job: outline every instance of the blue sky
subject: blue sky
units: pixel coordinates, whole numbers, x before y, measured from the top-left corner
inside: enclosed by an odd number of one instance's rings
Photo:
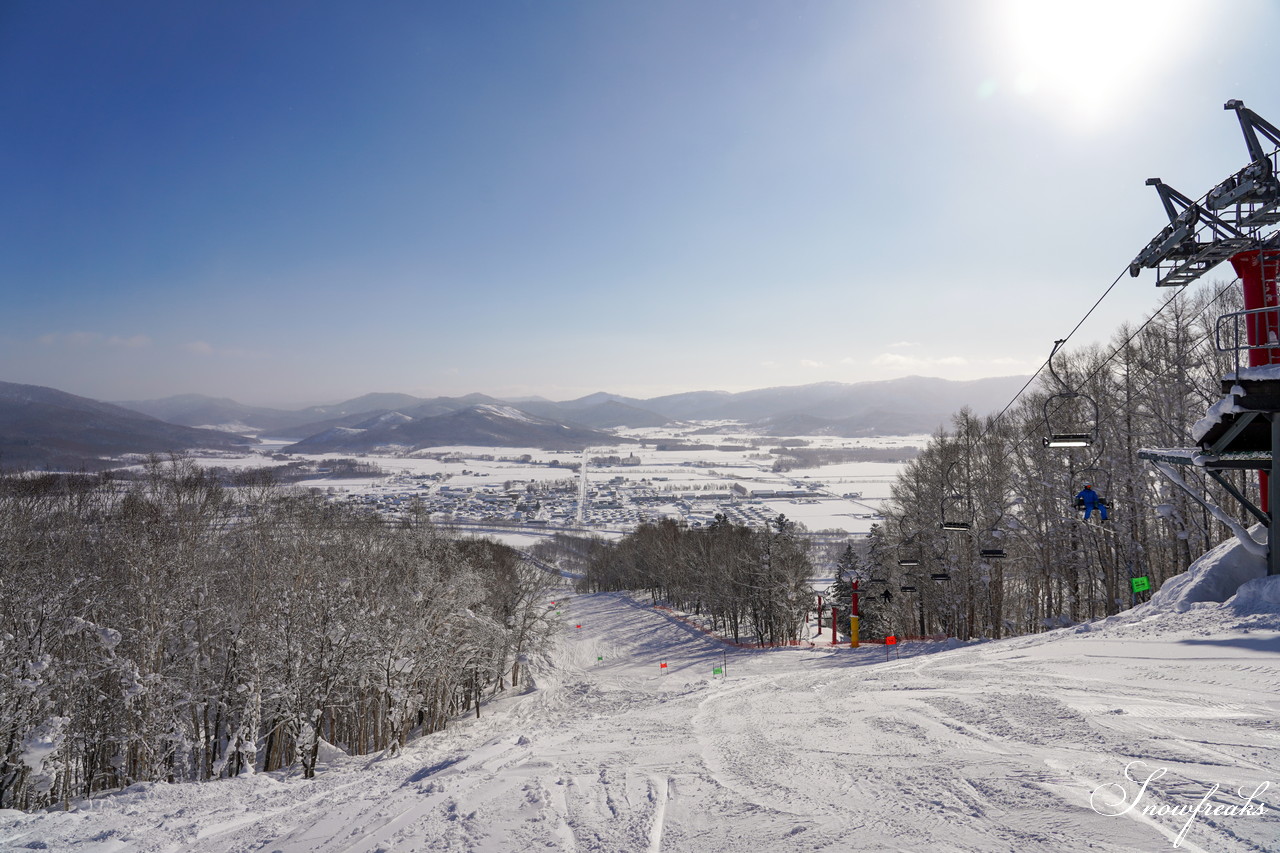
[[[1163,223],[1150,175],[1196,196],[1247,159],[1229,97],[1280,123],[1280,91],[1273,58],[1280,4],[1258,0],[1219,2],[769,2],[698,0],[627,2],[75,2],[8,0],[0,11],[0,215],[0,379],[52,386],[105,400],[197,392],[273,404],[340,399],[369,391],[569,398],[601,389],[634,395],[929,375],[960,379],[1031,372]],[[1106,338],[1120,321],[1137,321],[1163,297],[1150,278],[1125,279],[1073,343]]]

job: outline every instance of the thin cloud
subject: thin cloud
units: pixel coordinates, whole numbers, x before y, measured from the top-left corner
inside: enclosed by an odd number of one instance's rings
[[[106,339],[105,343],[109,346],[129,348],[137,348],[149,346],[152,342],[148,336],[144,335],[136,335],[128,337],[118,336],[114,335]]]
[[[926,356],[910,356],[897,353],[882,353],[874,358],[871,363],[875,366],[901,368],[918,368],[940,366],[962,366],[970,364],[968,360],[959,356],[930,357]]]

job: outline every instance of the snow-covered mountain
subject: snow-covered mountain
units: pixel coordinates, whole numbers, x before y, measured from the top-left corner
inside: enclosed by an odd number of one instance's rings
[[[378,416],[364,423],[373,425],[354,428],[333,428],[309,437],[286,448],[288,452],[316,453],[325,452],[368,451],[382,449],[414,450],[443,445],[475,445],[509,447],[536,447],[554,450],[578,450],[594,444],[617,444],[621,439],[610,434],[535,416],[512,406],[486,403],[442,414],[406,419],[407,415],[382,421],[386,416]]]
[[[1001,409],[1025,383],[1026,377],[1015,376],[961,382],[920,377],[857,383],[830,382],[759,389],[744,392],[698,391],[641,399],[602,391],[559,403],[533,397],[508,403],[482,394],[427,399],[394,393],[369,394],[339,403],[291,411],[244,406],[231,400],[190,395],[121,404],[142,412],[182,425],[242,424],[256,432],[277,437],[306,438],[336,427],[354,427],[376,415],[394,411],[418,418],[443,415],[477,405],[507,404],[542,418],[589,429],[654,427],[685,420],[740,420],[756,425],[763,431],[778,435],[786,422],[807,423],[805,433],[853,436],[928,433],[945,421],[964,406],[980,414]]]
[[[0,464],[7,468],[97,469],[103,467],[102,458],[128,453],[159,453],[195,448],[227,448],[257,443],[254,439],[216,430],[196,429],[171,423],[121,407],[41,386],[0,382]]]

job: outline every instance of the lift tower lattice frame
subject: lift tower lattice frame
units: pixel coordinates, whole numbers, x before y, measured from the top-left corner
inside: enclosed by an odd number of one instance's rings
[[[1280,363],[1280,178],[1280,129],[1237,100],[1229,100],[1223,107],[1236,113],[1250,158],[1248,165],[1222,181],[1196,201],[1154,177],[1146,183],[1156,188],[1169,222],[1130,263],[1130,274],[1136,277],[1145,269],[1156,269],[1158,286],[1185,286],[1228,259],[1241,280],[1245,311],[1227,316],[1244,325],[1245,343],[1232,346],[1223,346],[1220,325],[1217,344],[1220,351],[1234,349],[1237,355],[1236,371],[1223,379],[1223,390],[1232,398],[1234,412],[1200,438],[1199,449],[1141,450],[1139,456],[1159,463],[1194,464],[1225,485],[1221,470],[1245,468],[1259,470],[1261,512],[1233,488],[1228,490],[1273,531],[1280,502],[1280,375],[1280,371],[1249,371],[1254,368]],[[1280,546],[1268,544],[1268,575],[1280,575]],[[1239,352],[1247,352],[1247,367],[1239,365]]]

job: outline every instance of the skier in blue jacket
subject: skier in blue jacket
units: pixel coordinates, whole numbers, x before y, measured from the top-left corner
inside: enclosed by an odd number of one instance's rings
[[[1084,509],[1084,520],[1089,520],[1094,509],[1098,510],[1102,521],[1107,521],[1107,507],[1089,483],[1085,483],[1083,488],[1076,496],[1077,506],[1082,505]]]

